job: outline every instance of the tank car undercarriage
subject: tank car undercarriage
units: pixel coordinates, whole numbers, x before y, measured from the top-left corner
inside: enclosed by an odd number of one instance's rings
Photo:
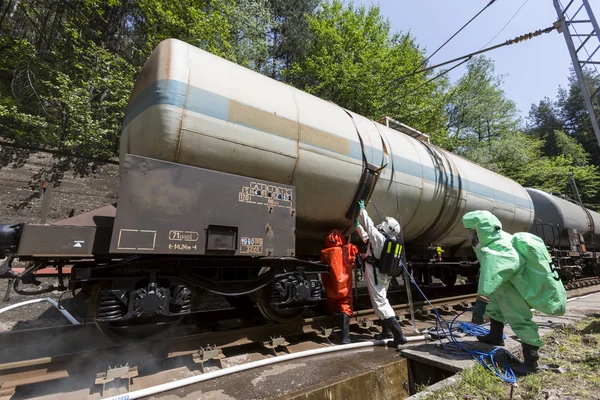
[[[256,304],[265,317],[273,321],[284,322],[299,318],[307,306],[315,305],[321,298],[321,283],[317,274],[327,271],[324,266],[291,258],[286,259],[268,258],[241,259],[207,258],[194,259],[166,258],[150,259],[142,257],[115,264],[73,267],[69,287],[70,291],[80,289],[88,292],[92,307],[94,323],[110,338],[141,339],[152,337],[180,322],[185,315],[202,309],[199,293],[206,291],[225,296],[243,296],[252,294]],[[244,265],[242,269],[234,265]]]

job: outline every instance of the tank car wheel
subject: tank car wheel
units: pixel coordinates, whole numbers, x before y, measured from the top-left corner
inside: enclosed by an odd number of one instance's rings
[[[96,317],[101,314],[125,312],[120,310],[117,302],[102,295],[101,289],[108,283],[105,280],[97,289],[92,297],[94,314],[94,323],[100,332],[109,339],[118,343],[132,343],[147,340],[154,340],[162,338],[169,330],[177,325],[184,318],[181,316],[174,317],[161,315],[113,321],[98,321]]]
[[[444,285],[450,287],[454,286],[456,282],[458,274],[453,272],[448,271],[444,269],[441,272],[441,280]]]
[[[259,310],[264,317],[269,320],[280,323],[285,323],[297,320],[306,312],[308,308],[304,307],[285,309],[280,308],[271,304],[271,285],[269,285],[259,290],[256,294],[256,304]],[[270,269],[266,268],[262,268],[259,274],[260,275],[265,273]]]

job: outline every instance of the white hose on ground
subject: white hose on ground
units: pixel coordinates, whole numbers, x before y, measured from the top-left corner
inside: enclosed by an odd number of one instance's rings
[[[369,347],[377,345],[381,345],[385,342],[392,341],[391,340],[379,340],[353,343],[345,345],[338,345],[300,352],[266,359],[230,367],[196,376],[186,378],[179,380],[158,385],[148,388],[104,398],[106,400],[128,400],[141,398],[205,381],[239,372],[295,359],[329,353],[339,351]],[[426,340],[425,336],[407,336],[409,342]]]
[[[39,298],[25,301],[8,306],[0,309],[0,314],[19,307],[31,304],[43,302],[47,302],[53,306],[65,316],[72,324],[77,325],[81,323],[75,319],[67,310],[60,306],[54,299],[48,298]]]
[[[595,293],[590,293],[590,294],[582,296],[570,298],[571,299],[567,299],[567,303],[568,302],[572,301],[586,298],[590,296]]]

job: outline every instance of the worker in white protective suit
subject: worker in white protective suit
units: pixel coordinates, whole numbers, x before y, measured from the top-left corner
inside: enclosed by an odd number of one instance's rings
[[[387,235],[397,237],[400,233],[400,225],[394,218],[386,217],[386,221],[376,227],[365,208],[364,200],[358,202],[360,209],[359,218],[354,223],[357,232],[365,244],[369,243],[366,251],[363,255],[365,266],[365,277],[372,307],[378,317],[380,318],[383,329],[381,335],[377,335],[375,339],[395,339],[391,344],[395,347],[405,344],[407,341],[396,318],[395,313],[387,298],[387,293],[392,277],[386,274],[381,273],[377,267],[377,263],[380,258]]]

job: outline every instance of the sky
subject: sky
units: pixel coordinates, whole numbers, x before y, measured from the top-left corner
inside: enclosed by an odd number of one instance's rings
[[[496,74],[505,74],[503,88],[507,97],[515,102],[523,118],[527,116],[532,103],[537,103],[545,97],[555,99],[559,85],[567,87],[571,60],[563,35],[556,31],[526,41],[485,53],[486,56],[495,60]],[[552,0],[497,0],[430,60],[431,65],[437,64],[478,50],[497,34],[519,8],[524,4],[520,11],[509,24],[488,47],[530,32],[550,26],[558,19]],[[486,5],[490,0],[355,0],[355,4],[380,5],[382,15],[389,19],[394,32],[411,32],[420,46],[426,48],[426,54],[429,55]],[[453,83],[467,70],[464,65],[450,72],[450,78]],[[600,0],[589,0],[597,20],[600,20]],[[567,6],[569,0],[561,0],[563,5]],[[578,47],[578,39],[574,38],[575,43]]]

